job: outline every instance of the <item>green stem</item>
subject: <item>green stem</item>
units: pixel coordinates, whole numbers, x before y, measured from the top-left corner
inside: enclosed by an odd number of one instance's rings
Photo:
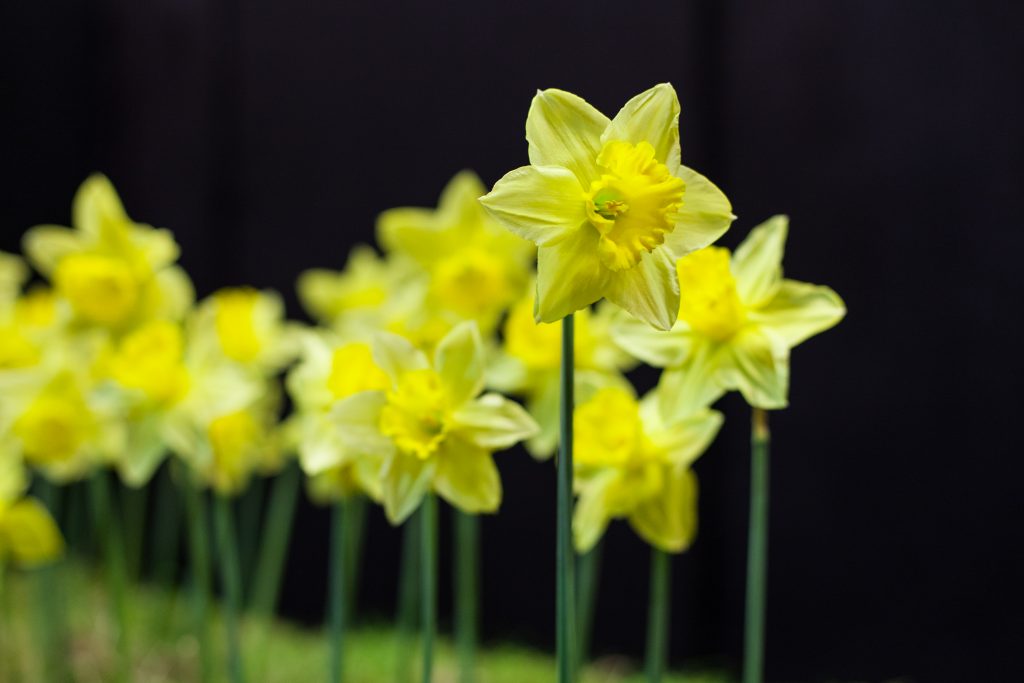
[[[403,526],[403,536],[398,596],[396,652],[395,657],[395,683],[409,683],[412,676],[413,651],[412,642],[416,624],[418,596],[419,556],[418,550],[421,518],[420,512],[416,511],[408,518]]]
[[[161,587],[170,588],[175,586],[181,537],[181,514],[180,503],[168,468],[160,470],[155,478],[156,482],[156,502],[152,527],[152,539],[150,560],[154,578]]]
[[[129,580],[134,582],[138,580],[141,570],[145,531],[145,525],[149,486],[136,487],[121,486],[121,498],[125,529],[126,567],[126,575]]]
[[[602,540],[598,540],[597,544],[587,553],[577,557],[576,573],[577,581],[577,627],[579,631],[579,640],[576,652],[576,671],[581,671],[584,664],[589,656],[591,640],[599,586],[601,558],[603,545]]]
[[[478,636],[479,558],[479,516],[458,510],[454,510],[455,528],[455,571],[454,575],[455,613],[455,638],[459,664],[459,683],[473,683],[475,679],[475,665]]]
[[[573,317],[571,313],[562,320],[562,352],[560,382],[560,452],[557,461],[557,511],[556,528],[557,536],[556,559],[556,635],[557,683],[571,683],[574,679],[574,651],[576,632],[575,628],[573,550],[571,534],[573,462],[573,436],[572,427],[574,400],[574,336]]]
[[[743,683],[759,683],[763,682],[765,613],[767,573],[768,516],[769,490],[769,447],[770,437],[767,414],[763,409],[754,408],[752,418],[750,518],[749,525],[743,679]]]
[[[39,633],[43,647],[43,668],[48,675],[48,680],[57,681],[66,681],[70,674],[67,667],[67,650],[68,642],[63,605],[62,585],[58,567],[52,564],[41,568],[36,571],[39,610],[33,610],[39,617]],[[41,501],[49,510],[55,520],[61,518],[61,493],[54,485],[42,478],[38,478],[35,483],[36,493]]]
[[[433,653],[436,630],[437,592],[437,518],[438,514],[436,497],[432,493],[428,493],[423,500],[421,512],[421,602],[422,662],[422,683],[431,683],[433,674]]]
[[[119,520],[111,513],[112,489],[107,471],[100,469],[90,478],[90,501],[95,534],[100,538],[104,554],[108,580],[114,610],[116,640],[118,653],[118,680],[127,680],[130,675],[130,651],[126,591],[126,574],[124,541]]]
[[[221,580],[224,591],[224,616],[228,653],[228,671],[231,683],[244,683],[245,678],[239,631],[239,615],[241,604],[241,574],[232,501],[225,496],[217,495],[214,498],[214,514],[215,530],[219,552],[219,564]]]
[[[329,572],[329,588],[330,592],[329,609],[330,641],[330,683],[340,683],[343,678],[345,610],[345,552],[346,548],[345,525],[346,512],[344,502],[340,501],[333,505],[332,512]]]
[[[366,498],[360,495],[350,496],[345,501],[345,536],[346,540],[345,559],[345,622],[350,628],[355,622],[363,542],[365,537],[366,515]]]
[[[238,499],[237,510],[237,536],[242,594],[251,598],[255,579],[254,571],[257,566],[257,554],[260,548],[261,536],[261,512],[263,505],[264,494],[267,487],[267,481],[261,477],[253,477],[248,486]]]
[[[199,645],[199,666],[200,682],[205,683],[211,680],[211,672],[212,652],[208,618],[212,579],[206,498],[193,482],[185,481],[182,486],[188,529],[192,585],[191,591],[193,614],[193,629]]]
[[[648,683],[660,683],[664,674],[667,656],[668,631],[670,606],[670,556],[662,550],[652,547],[651,564],[646,661],[646,675]]]
[[[268,618],[274,614],[278,600],[288,552],[300,482],[299,469],[294,465],[289,465],[274,481],[264,525],[257,567],[254,575],[253,588],[251,595],[251,607],[256,615]]]

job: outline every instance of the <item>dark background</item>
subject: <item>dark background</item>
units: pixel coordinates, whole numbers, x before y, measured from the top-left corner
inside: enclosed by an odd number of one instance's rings
[[[206,2],[191,0],[79,2],[6,2],[1,10],[3,182],[0,249],[16,250],[21,232],[37,222],[67,222],[76,185],[93,169],[110,174],[133,218],[174,229],[200,295],[224,285],[245,283],[283,290],[297,316],[292,282],[304,267],[341,267],[352,243],[371,239],[376,212],[397,205],[432,205],[449,175],[471,166],[489,183],[527,160],[522,128],[531,96],[538,86],[572,89],[611,116],[627,98],[659,81],[672,81],[681,95],[683,158],[726,190],[740,218],[723,242],[733,247],[755,223],[779,211],[793,217],[786,272],[794,278],[832,285],[848,302],[848,319],[794,353],[791,409],[773,416],[774,442],[768,673],[771,681],[882,680],[898,677],[921,682],[1024,680],[1020,649],[1024,643],[1020,424],[1021,188],[1024,183],[1024,15],[1019,4],[931,2],[676,2],[672,4],[519,2]],[[724,433],[697,467],[702,481],[701,538],[676,564],[672,659],[729,665],[740,655],[748,481],[746,409],[730,396]],[[548,469],[516,451],[500,456],[507,494],[501,515],[485,521],[484,636],[552,646],[554,481]],[[608,534],[595,645],[599,653],[641,654],[646,608],[647,549],[622,524]],[[311,622],[322,615],[327,514],[307,507],[300,512],[283,601],[286,613]],[[371,616],[392,614],[399,536],[373,513],[362,604]]]

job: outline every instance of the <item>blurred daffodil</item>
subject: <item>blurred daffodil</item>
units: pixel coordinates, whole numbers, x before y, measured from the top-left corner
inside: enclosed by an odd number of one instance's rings
[[[520,395],[526,398],[526,408],[538,423],[539,433],[527,441],[527,448],[536,458],[548,458],[554,453],[558,440],[558,404],[560,392],[561,325],[552,323],[537,323],[533,316],[533,296],[532,291],[513,305],[503,325],[503,344],[498,354],[488,362],[487,373],[488,385],[500,391]],[[578,312],[574,319],[575,365],[574,379],[577,399],[583,401],[603,386],[627,384],[621,373],[630,369],[637,363],[613,341],[610,330],[615,310],[605,303],[592,311],[588,308]]]
[[[64,551],[64,542],[61,533],[49,512],[41,502],[34,498],[25,496],[24,492],[27,485],[27,477],[20,463],[0,447],[0,572],[8,562],[20,567],[29,568],[45,564],[59,558]]]
[[[36,226],[27,232],[24,239],[24,249],[33,265],[52,282],[59,296],[69,302],[77,321],[114,330],[122,330],[141,321],[156,317],[181,318],[192,303],[193,293],[191,283],[184,271],[173,265],[178,256],[178,247],[169,231],[133,222],[127,215],[110,181],[98,173],[87,179],[77,192],[72,206],[73,229],[50,225]]]
[[[679,319],[671,332],[663,333],[650,330],[635,320],[626,320],[615,331],[616,340],[636,356],[653,365],[668,368],[662,378],[665,400],[671,403],[683,402],[683,408],[709,404],[726,391],[738,389],[751,406],[773,410],[787,406],[790,350],[808,338],[834,326],[845,316],[845,305],[831,288],[783,278],[781,264],[789,224],[786,216],[775,216],[754,229],[731,257],[727,248],[709,247],[684,257],[677,264],[683,294],[679,311]]]
[[[299,327],[285,320],[283,301],[278,293],[268,290],[262,291],[247,287],[234,287],[219,290],[198,305],[195,313],[190,319],[190,332],[195,344],[209,346],[208,352],[222,355],[231,361],[258,372],[273,373],[290,363],[298,353],[299,341]]]
[[[514,233],[538,245],[537,321],[552,323],[604,297],[656,328],[669,329],[675,321],[679,305],[679,287],[675,270],[675,260],[716,240],[733,221],[730,203],[721,191],[705,178],[681,164],[678,127],[679,105],[673,86],[663,83],[629,100],[612,121],[576,95],[553,88],[536,93],[526,121],[530,165],[508,172],[480,202]]]
[[[468,322],[455,327],[437,346],[432,362],[406,339],[390,333],[379,333],[374,341],[373,360],[389,379],[387,389],[359,392],[339,402],[332,411],[337,427],[345,433],[352,447],[367,453],[383,453],[382,492],[386,514],[392,523],[400,523],[416,509],[426,493],[432,490],[455,506],[468,513],[494,512],[500,504],[502,493],[500,478],[492,456],[493,451],[505,449],[536,434],[537,426],[531,417],[517,404],[497,394],[479,395],[484,387],[484,353],[476,323]]]
[[[705,407],[689,415],[678,413],[663,415],[659,408],[658,389],[638,402],[631,391],[620,387],[607,387],[596,392],[591,399],[578,405],[574,411],[576,490],[579,496],[573,520],[574,540],[578,552],[585,553],[595,545],[612,519],[624,518],[646,542],[666,552],[681,552],[691,544],[697,530],[697,479],[689,466],[709,447],[721,426],[722,415]]]

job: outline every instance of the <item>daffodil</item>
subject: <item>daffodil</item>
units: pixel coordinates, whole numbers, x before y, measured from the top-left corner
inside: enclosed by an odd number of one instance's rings
[[[69,303],[78,322],[117,331],[123,330],[144,320],[160,317],[178,319],[184,315],[193,300],[192,286],[184,271],[173,265],[178,256],[178,247],[169,231],[133,222],[127,215],[110,181],[98,173],[88,178],[77,192],[72,206],[73,229],[49,225],[32,227],[24,236],[24,249],[33,265],[53,283],[58,294]]]
[[[435,310],[448,321],[475,320],[486,333],[492,329],[507,306],[520,297],[528,279],[529,265],[533,257],[533,247],[511,235],[481,207],[478,199],[486,190],[475,174],[464,170],[451,180],[442,193],[437,209],[415,208],[397,208],[383,212],[378,221],[378,238],[386,251],[406,257],[419,265],[427,277],[425,310]]]
[[[787,406],[790,350],[808,338],[834,326],[845,316],[845,305],[831,288],[783,278],[781,264],[789,224],[786,216],[776,216],[755,228],[731,257],[725,248],[709,247],[682,258],[677,265],[683,294],[677,324],[667,333],[652,331],[636,320],[626,320],[614,333],[622,346],[651,365],[668,368],[662,378],[665,400],[697,406],[710,403],[727,390],[738,389],[751,406],[773,410]]]
[[[677,259],[716,240],[733,221],[730,203],[721,191],[701,175],[682,165],[678,130],[679,104],[673,86],[663,83],[631,99],[611,120],[576,95],[553,88],[536,93],[525,124],[530,164],[506,174],[480,202],[513,232],[538,245],[536,320],[550,324],[604,297],[658,329],[669,329],[675,321],[679,305],[679,288],[674,266]]]
[[[400,523],[416,509],[427,492],[433,491],[466,513],[495,512],[502,497],[501,480],[491,454],[535,435],[538,426],[519,405],[495,393],[479,396],[484,387],[484,354],[479,332],[474,322],[457,325],[437,346],[432,361],[403,337],[379,332],[374,341],[373,360],[389,379],[387,389],[360,392],[340,401],[332,411],[338,429],[345,433],[352,447],[367,453],[383,453],[384,459],[381,480],[384,509],[391,523]]]
[[[46,507],[39,500],[23,495],[27,484],[27,477],[20,462],[7,454],[0,447],[0,572],[7,563],[27,568],[43,565],[60,557],[64,549],[64,541],[56,524]]]
[[[189,322],[191,336],[195,345],[209,345],[208,352],[218,354],[235,363],[258,372],[274,373],[290,363],[299,351],[299,328],[284,319],[284,305],[279,294],[270,290],[262,291],[247,287],[233,287],[219,290],[198,305]]]
[[[554,453],[558,440],[558,408],[560,392],[561,328],[559,324],[536,322],[533,315],[533,296],[531,292],[512,306],[502,328],[503,343],[499,354],[488,363],[487,371],[488,385],[500,391],[525,396],[527,410],[539,424],[539,433],[525,443],[528,449],[536,458],[548,458]],[[621,373],[630,369],[637,363],[612,340],[611,327],[615,310],[607,304],[599,304],[595,310],[583,309],[574,316],[575,368],[574,378],[577,400],[584,400],[600,387],[627,384]]]
[[[585,553],[597,543],[611,520],[623,517],[646,542],[666,552],[680,553],[691,544],[697,530],[697,479],[690,467],[715,438],[722,422],[721,413],[705,408],[688,415],[680,413],[663,414],[659,408],[659,390],[655,390],[638,402],[631,391],[618,387],[606,387],[576,407],[574,414],[575,432],[575,487],[579,496],[573,520],[574,541],[578,552]]]

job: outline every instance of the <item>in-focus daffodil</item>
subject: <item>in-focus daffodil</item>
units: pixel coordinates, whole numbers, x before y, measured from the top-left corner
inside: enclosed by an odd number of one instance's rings
[[[35,226],[24,236],[24,249],[33,265],[52,282],[58,294],[69,303],[78,322],[114,330],[122,330],[141,321],[156,317],[179,319],[185,314],[193,299],[192,285],[184,271],[173,265],[178,256],[178,247],[169,231],[133,222],[127,215],[110,181],[98,173],[88,178],[77,192],[72,206],[73,229],[49,225]]]
[[[538,246],[536,320],[550,324],[604,297],[656,328],[669,329],[675,321],[679,305],[679,287],[674,265],[677,259],[716,240],[734,220],[728,199],[709,180],[681,164],[678,124],[679,104],[673,86],[663,83],[629,100],[612,121],[576,95],[553,88],[536,93],[526,121],[530,165],[508,172],[480,202],[509,229]]]
[[[666,552],[681,552],[691,544],[697,530],[697,479],[689,466],[708,448],[722,424],[722,415],[705,407],[689,415],[678,413],[663,415],[659,408],[658,389],[638,402],[631,391],[620,387],[606,387],[576,407],[574,414],[575,432],[575,487],[579,496],[573,522],[575,546],[580,554],[588,551],[597,543],[611,519],[624,518],[646,542]]]
[[[64,551],[64,541],[56,524],[46,507],[39,500],[23,495],[27,485],[27,476],[20,462],[0,447],[0,572],[8,562],[20,567],[29,568],[45,564],[59,558]]]
[[[728,250],[711,246],[680,259],[677,267],[683,293],[676,325],[667,334],[651,330],[637,320],[626,320],[614,331],[618,342],[636,356],[652,365],[668,368],[662,378],[665,401],[686,403],[691,408],[710,403],[726,391],[738,389],[751,406],[773,410],[787,406],[790,350],[808,338],[834,326],[845,316],[845,307],[839,296],[830,288],[783,278],[781,264],[789,224],[786,216],[776,216],[753,229],[731,258]]]
[[[503,325],[503,344],[498,354],[488,362],[487,373],[488,385],[500,391],[525,396],[527,410],[538,423],[540,429],[537,435],[527,441],[527,448],[536,458],[548,458],[554,453],[558,440],[558,405],[560,393],[561,331],[560,324],[536,322],[533,315],[533,293],[531,292],[513,305]],[[606,303],[597,305],[595,310],[583,309],[574,316],[575,367],[574,380],[577,400],[585,400],[601,387],[627,384],[621,373],[632,368],[637,363],[613,341],[610,330],[616,309]]]
[[[416,509],[427,492],[433,491],[466,513],[496,512],[502,497],[500,477],[492,456],[493,451],[505,449],[536,434],[537,426],[529,415],[517,404],[497,394],[479,395],[484,387],[484,353],[477,325],[469,321],[454,328],[437,346],[432,363],[406,339],[390,333],[377,333],[373,349],[374,361],[390,380],[387,389],[360,392],[340,401],[332,410],[338,429],[345,433],[352,447],[367,453],[383,453],[382,492],[386,514],[392,523],[400,523]]]

